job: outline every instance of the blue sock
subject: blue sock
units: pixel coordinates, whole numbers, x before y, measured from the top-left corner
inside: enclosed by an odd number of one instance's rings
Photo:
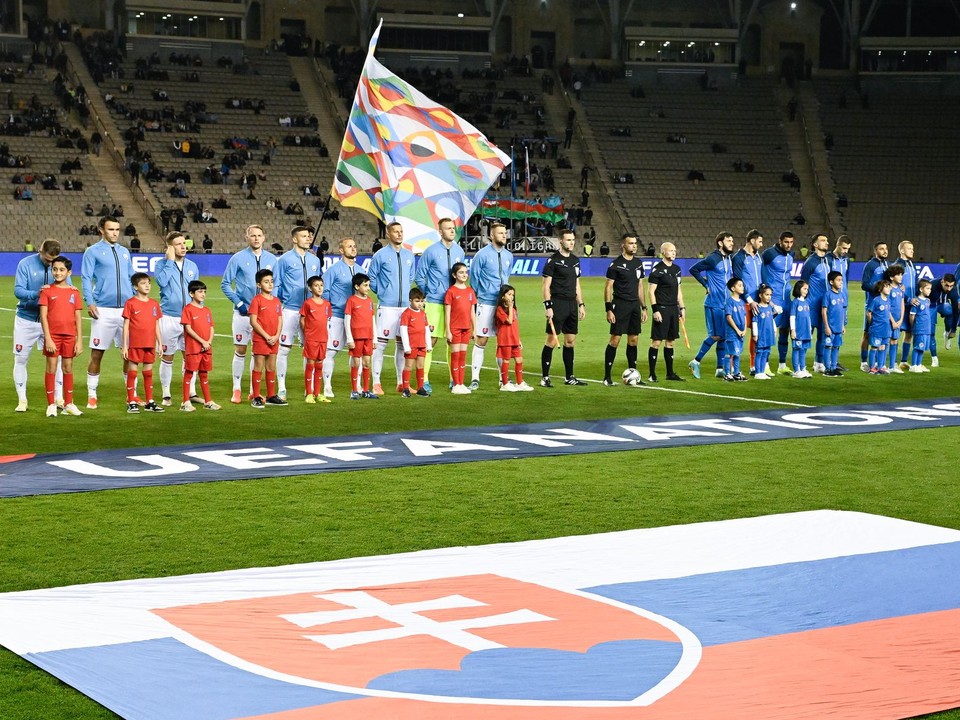
[[[893,369],[896,364],[897,360],[897,351],[898,347],[897,344],[891,343],[888,349],[887,354],[887,365],[888,369]]]
[[[733,374],[738,376],[741,372],[741,359],[739,355],[732,356]]]
[[[703,342],[695,358],[698,362],[702,360],[705,355],[714,344],[716,341],[711,337],[707,337]]]
[[[822,330],[817,329],[817,338],[815,348],[815,360],[817,363],[824,364],[824,338]]]
[[[911,365],[916,366],[921,365],[923,360],[923,351],[914,349],[912,353],[912,360]]]
[[[866,349],[861,349],[861,362],[868,362],[868,350]]]
[[[792,366],[794,373],[800,370],[800,364],[799,366],[801,351],[795,348],[792,352]]]
[[[937,352],[936,329],[929,337],[930,338],[929,349],[932,357],[937,357]]]
[[[726,347],[725,340],[721,339],[716,344],[716,352],[717,368],[720,369],[724,368],[725,364],[726,351]]]
[[[877,350],[871,346],[868,351],[867,361],[870,369],[873,369],[877,364]]]
[[[911,342],[905,340],[901,346],[901,362],[906,362],[911,355]]]
[[[780,364],[786,364],[787,353],[789,344],[789,332],[785,330],[781,330],[778,339],[778,356]],[[764,366],[758,365],[757,370],[758,372],[763,370]],[[767,355],[769,358],[769,351]]]
[[[830,355],[831,369],[835,370],[838,369],[840,348],[838,347],[832,347]]]
[[[807,353],[807,348],[800,349],[800,368],[805,370]],[[822,362],[822,355],[821,358],[818,362]]]

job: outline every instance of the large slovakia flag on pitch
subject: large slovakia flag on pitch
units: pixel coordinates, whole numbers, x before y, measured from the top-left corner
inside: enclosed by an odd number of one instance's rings
[[[851,720],[908,717],[960,705],[960,532],[856,513],[821,511],[750,519],[264,569],[52,589],[0,595],[0,642],[128,719],[393,720],[584,720],[829,718]]]

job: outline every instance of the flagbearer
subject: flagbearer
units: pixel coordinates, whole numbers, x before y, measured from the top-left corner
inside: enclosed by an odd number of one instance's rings
[[[405,360],[402,343],[398,343],[401,315],[406,308],[413,277],[415,259],[412,252],[403,247],[403,226],[395,221],[388,224],[386,232],[388,244],[374,254],[369,267],[370,288],[377,295],[378,305],[376,325],[377,336],[372,359],[373,393],[380,396],[384,394],[381,382],[381,376],[384,356],[388,342],[395,341],[395,362],[398,392],[402,389],[402,374]]]
[[[464,262],[465,253],[456,241],[457,229],[455,222],[449,218],[443,218],[438,221],[439,240],[426,248],[417,265],[415,278],[417,286],[426,293],[426,319],[433,340],[432,344],[434,348],[439,341],[445,338],[446,330],[444,306],[444,297],[451,284],[451,269],[457,262]],[[433,352],[432,348],[426,354],[424,360],[424,387],[428,392],[432,392],[429,376]],[[449,363],[449,346],[446,349]]]

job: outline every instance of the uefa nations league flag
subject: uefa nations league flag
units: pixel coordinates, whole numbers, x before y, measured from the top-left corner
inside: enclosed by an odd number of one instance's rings
[[[909,717],[960,706],[960,531],[852,512],[816,511],[718,522],[268,568],[109,583],[0,594],[0,643],[129,720],[804,720],[877,720]]]
[[[433,101],[389,70],[374,57],[382,20],[371,40],[342,144],[331,193],[344,205],[364,209],[386,222],[400,221],[404,226],[405,246],[419,253],[437,238],[436,225],[440,218],[449,217],[462,227],[509,160],[474,127],[451,111]]]

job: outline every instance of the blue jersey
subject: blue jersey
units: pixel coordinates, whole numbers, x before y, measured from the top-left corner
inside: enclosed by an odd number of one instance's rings
[[[914,336],[932,335],[934,324],[931,314],[931,304],[929,299],[922,296],[917,296],[917,301],[919,303],[915,306],[911,304],[909,311],[912,317],[912,328]]]
[[[898,322],[903,321],[904,309],[904,292],[901,287],[895,286],[891,288],[889,296],[891,317],[893,321]]]
[[[725,340],[737,340],[743,337],[742,333],[746,330],[746,307],[743,299],[736,299],[732,297],[728,297],[725,306]],[[730,324],[731,319],[734,325],[741,333],[737,333]]]
[[[769,348],[776,344],[777,340],[777,336],[776,325],[774,319],[774,309],[772,305],[759,305],[757,310],[753,315],[753,332],[757,347],[764,349]]]
[[[245,314],[246,310],[255,295],[259,292],[256,283],[256,274],[261,270],[274,268],[276,261],[276,257],[270,253],[261,251],[259,256],[249,247],[234,254],[228,262],[221,284],[221,290],[234,306]]]
[[[373,257],[369,266],[370,286],[372,291],[377,295],[380,307],[407,307],[409,303],[409,292],[411,288],[413,277],[415,258],[412,252],[402,247],[397,251],[392,246],[387,246],[378,251]]]
[[[830,262],[826,255],[820,256],[815,253],[804,262],[801,273],[801,279],[809,283],[808,298],[813,307],[818,308],[828,289],[827,276],[831,269]]]
[[[869,260],[864,266],[862,275],[861,286],[866,294],[868,305],[870,300],[876,296],[873,289],[876,284],[882,277],[888,266],[887,260],[874,257]]]
[[[705,307],[722,309],[725,307],[728,293],[727,282],[733,277],[732,260],[730,256],[725,255],[718,249],[711,253],[691,267],[689,272],[693,278],[705,288],[707,292],[704,302]]]
[[[476,253],[470,265],[469,272],[470,284],[478,298],[478,303],[488,305],[495,305],[502,286],[509,283],[513,262],[512,253],[505,248],[500,251],[499,252],[492,242]]]
[[[283,309],[299,311],[305,301],[312,296],[306,281],[311,277],[321,275],[321,266],[318,256],[306,251],[302,256],[296,249],[291,249],[279,258],[274,269],[276,288],[275,294],[280,298]]]
[[[871,313],[868,333],[871,338],[887,338],[891,337],[892,331],[890,305],[890,297],[885,298],[880,294],[870,301],[867,311]]]
[[[88,305],[94,305],[101,307],[122,308],[126,301],[133,296],[133,289],[130,280],[134,272],[129,252],[125,247],[102,240],[86,249],[83,253],[81,271],[83,295]]]
[[[158,261],[155,267],[155,280],[159,288],[161,309],[164,316],[179,318],[185,305],[189,304],[191,300],[188,290],[189,283],[200,278],[198,267],[195,262],[186,257],[179,263],[174,260],[163,258]]]
[[[330,303],[333,317],[344,318],[344,309],[348,300],[354,293],[352,281],[354,274],[361,270],[356,264],[349,264],[341,259],[330,266],[323,275],[324,287],[323,298]]]
[[[831,289],[824,300],[823,304],[826,309],[827,321],[829,328],[830,334],[843,334],[846,320],[846,299],[842,293],[836,292]]]
[[[842,256],[837,256],[833,251],[826,255],[830,265],[830,270],[840,272],[843,278],[843,282],[840,293],[843,297],[845,303],[848,303],[849,294],[847,283],[849,275],[849,259],[846,255]],[[830,292],[828,288],[827,295]]]
[[[745,249],[741,249],[732,257],[732,277],[742,280],[744,287],[744,293],[743,297],[746,302],[755,302],[758,288],[762,281],[762,259],[758,253],[748,254]]]
[[[764,251],[761,256],[762,264],[762,282],[772,288],[772,302],[782,307],[786,311],[790,306],[792,288],[791,283],[791,277],[794,260],[793,251],[785,252],[778,244]]]
[[[950,292],[946,292],[942,286],[942,279],[933,279],[932,284],[931,293],[929,297],[930,305],[931,326],[935,329],[937,322],[937,316],[942,315],[945,319],[945,324],[948,330],[953,327],[953,318],[956,317],[958,311],[956,295],[956,286]]]
[[[811,314],[812,304],[808,296],[807,298],[794,298],[790,309],[791,327],[797,340],[809,341],[812,337],[812,333],[813,319]]]
[[[43,262],[38,253],[24,258],[18,263],[15,276],[14,293],[18,301],[16,311],[17,316],[33,322],[39,322],[39,307],[38,303],[41,287],[54,283],[51,268]],[[72,285],[69,275],[66,282]]]
[[[465,254],[462,248],[454,241],[448,249],[442,241],[436,241],[425,249],[417,264],[415,278],[416,284],[425,293],[427,302],[439,304],[443,304],[446,292],[452,283],[450,272],[454,264],[465,261]]]
[[[919,279],[917,268],[913,261],[901,258],[895,263],[904,268],[902,283],[905,302],[909,303],[913,298],[917,296],[917,283]]]

